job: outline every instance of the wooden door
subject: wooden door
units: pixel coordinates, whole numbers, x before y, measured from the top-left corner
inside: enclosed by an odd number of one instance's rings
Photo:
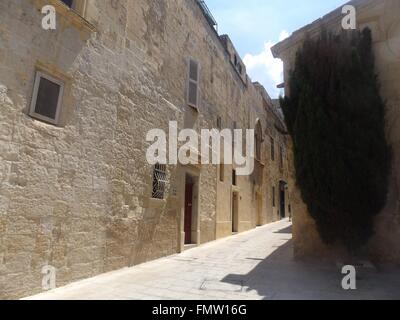
[[[193,184],[187,184],[185,190],[185,215],[184,224],[185,240],[185,244],[191,244],[192,242],[192,220],[193,200]]]

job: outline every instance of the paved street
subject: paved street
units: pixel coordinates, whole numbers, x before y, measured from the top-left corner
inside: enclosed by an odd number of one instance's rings
[[[364,270],[357,284],[358,289],[354,291],[344,291],[341,287],[342,276],[339,269],[334,266],[296,262],[292,259],[291,236],[291,224],[287,220],[258,228],[252,231],[208,244],[185,252],[181,254],[144,264],[133,268],[120,270],[76,283],[59,289],[29,298],[30,299],[147,299],[191,299],[195,300],[234,299],[246,300],[263,299],[393,299],[400,298],[400,269],[389,268],[379,272],[374,269]]]

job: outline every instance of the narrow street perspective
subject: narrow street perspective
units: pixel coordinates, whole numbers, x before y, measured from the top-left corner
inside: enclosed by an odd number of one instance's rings
[[[400,299],[400,0],[302,0],[227,0],[0,0],[0,303],[15,300],[131,300],[141,300],[180,300],[181,306],[189,300],[225,300],[226,313],[241,300],[301,300],[363,300]]]
[[[27,298],[33,300],[115,300],[250,300],[333,299],[397,299],[400,295],[400,286],[399,267],[379,271],[371,265],[362,270],[357,281],[357,290],[344,291],[341,285],[342,279],[341,268],[315,261],[309,263],[293,261],[291,224],[287,219],[230,238],[221,240],[169,257],[134,267],[113,272],[75,283],[59,289]]]

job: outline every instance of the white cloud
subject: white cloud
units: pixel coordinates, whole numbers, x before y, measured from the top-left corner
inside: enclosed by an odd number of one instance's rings
[[[281,92],[277,87],[277,85],[283,82],[283,64],[281,60],[274,58],[272,54],[271,49],[276,43],[269,41],[264,44],[264,49],[261,53],[254,55],[250,54],[246,54],[243,60],[246,66],[249,75],[253,81],[257,81],[264,85],[266,89],[272,98],[278,97]],[[289,37],[289,33],[283,29],[279,36],[279,42]]]
[[[290,35],[286,30],[282,30],[279,37],[279,41],[282,41],[289,37]]]

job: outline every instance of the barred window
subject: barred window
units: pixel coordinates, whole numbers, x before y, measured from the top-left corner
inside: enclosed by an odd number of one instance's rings
[[[153,175],[153,187],[152,198],[157,199],[164,199],[167,180],[166,167],[166,165],[157,164],[154,166]]]

